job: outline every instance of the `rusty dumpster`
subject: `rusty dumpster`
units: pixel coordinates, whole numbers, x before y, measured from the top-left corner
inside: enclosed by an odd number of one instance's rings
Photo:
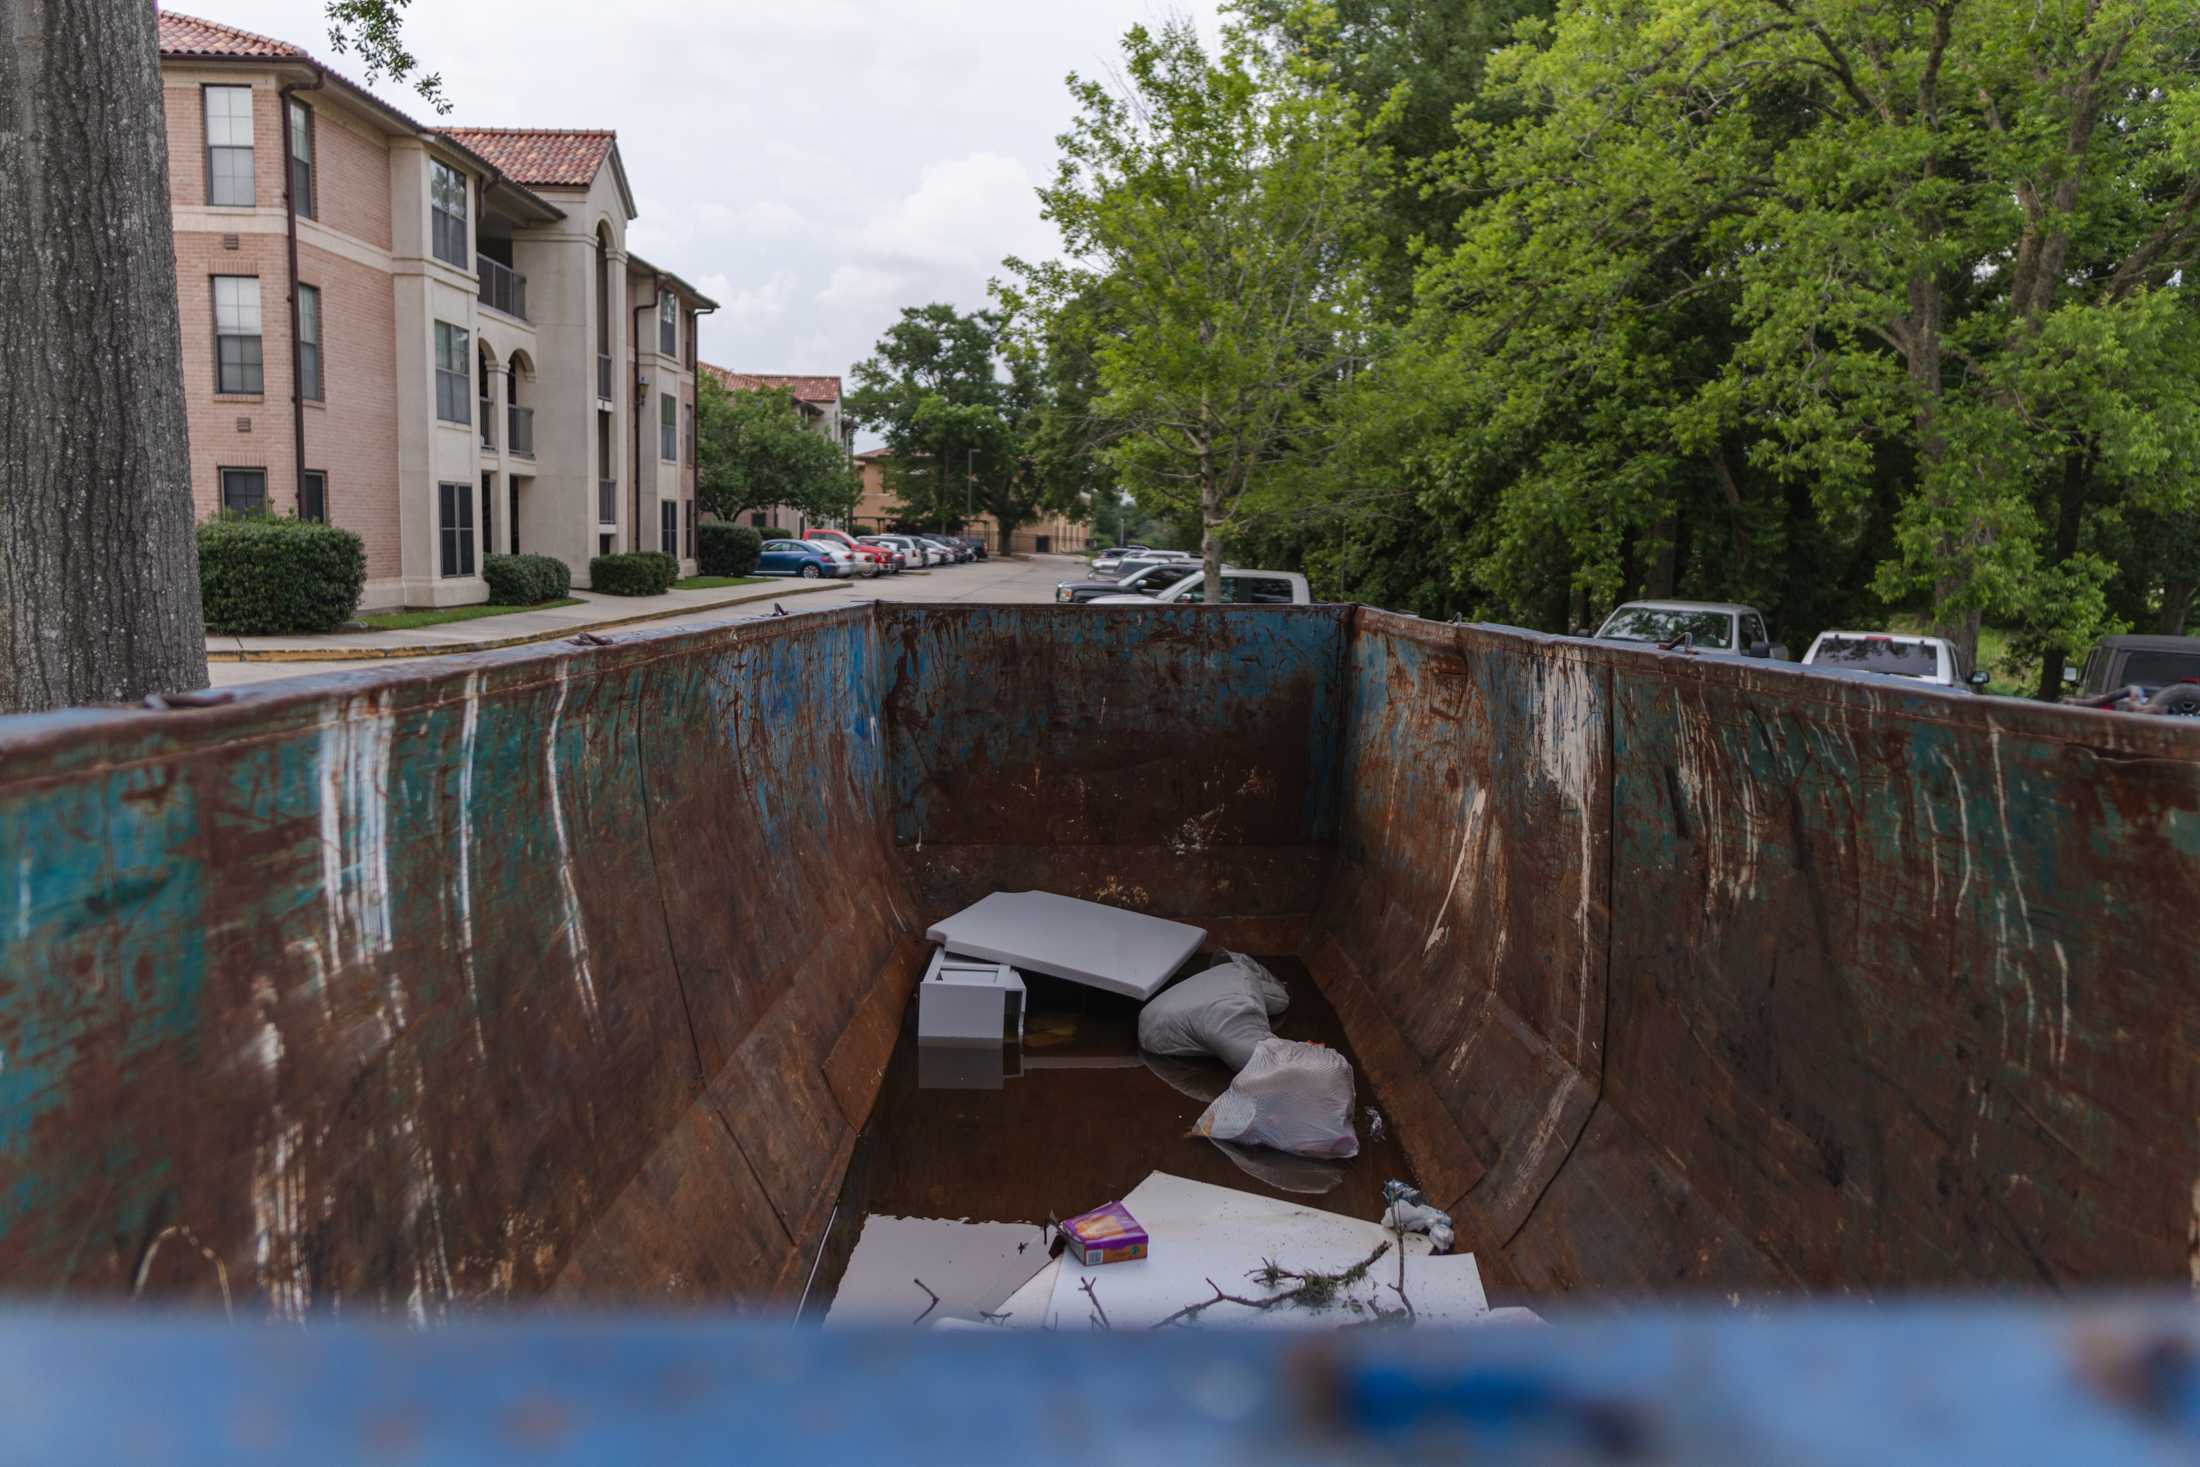
[[[1241,946],[1303,957],[1395,1116],[1421,1179],[1493,1272],[1535,1296],[1632,1297],[2191,1281],[2200,1277],[2200,963],[2186,918],[2200,900],[2200,733],[2178,725],[1340,608],[1130,608],[874,605],[709,628],[664,630],[274,684],[186,708],[84,711],[0,722],[0,1284],[19,1297],[188,1299],[260,1318],[357,1309],[430,1320],[490,1302],[610,1300],[775,1309],[800,1288],[922,967],[924,926],[991,889],[1039,887],[1198,921]]]

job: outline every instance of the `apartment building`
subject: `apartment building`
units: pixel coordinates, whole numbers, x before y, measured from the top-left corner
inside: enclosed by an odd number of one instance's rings
[[[729,393],[781,389],[790,395],[806,426],[851,455],[855,428],[842,409],[842,379],[836,375],[807,375],[740,372],[703,362],[699,370],[715,378]],[[771,506],[749,512],[749,522],[756,527],[774,526],[799,532],[810,527],[813,521],[792,506]]]
[[[1004,547],[994,515],[980,511],[967,520],[958,533],[980,536],[991,553],[1081,553],[1090,545],[1091,527],[1058,513],[1047,513],[1014,529]],[[889,449],[877,448],[855,455],[863,490],[851,518],[851,527],[864,534],[889,529],[903,522],[898,500],[889,484],[888,468],[893,456]]]
[[[693,392],[697,326],[714,302],[625,249],[635,209],[614,132],[431,128],[409,118],[290,43],[166,11],[159,23],[195,502],[202,516],[228,506],[326,519],[360,533],[369,559],[364,607],[461,605],[486,599],[482,557],[515,550],[557,555],[586,586],[588,557],[620,549],[666,549],[692,564],[694,507]]]

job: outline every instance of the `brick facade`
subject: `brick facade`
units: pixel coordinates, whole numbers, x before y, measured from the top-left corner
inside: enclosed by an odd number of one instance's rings
[[[683,447],[693,398],[692,335],[712,303],[673,276],[629,259],[623,236],[635,213],[611,132],[431,131],[313,62],[300,48],[165,11],[160,16],[167,137],[195,509],[204,517],[221,508],[223,468],[264,471],[269,511],[301,512],[297,422],[303,419],[305,470],[324,474],[329,519],[363,537],[369,569],[364,606],[443,605],[486,599],[480,558],[513,545],[515,511],[527,527],[519,548],[563,558],[584,587],[588,561],[609,537],[612,549],[657,548],[660,499],[673,502],[683,539],[695,473]],[[287,153],[281,90],[288,83],[312,115],[313,210],[297,220],[297,280],[318,290],[322,395],[293,408],[292,300],[284,199]],[[253,198],[248,205],[209,203],[205,86],[250,88]],[[261,391],[218,392],[214,279],[252,277],[259,286]],[[465,179],[465,268],[433,259],[431,183],[439,164]],[[679,301],[682,354],[658,359],[653,318],[646,341],[633,341],[629,295],[662,279]],[[465,425],[438,417],[437,323],[465,331]],[[629,397],[638,370],[680,398],[681,462],[659,463],[654,405]],[[486,260],[501,254],[527,282],[527,310],[486,298]],[[620,508],[613,524],[599,525],[597,435],[607,425],[619,447],[610,466]],[[625,369],[609,400],[598,397],[597,353],[609,352]],[[599,259],[612,285],[608,341],[595,322]],[[533,452],[511,443],[512,403],[532,410]],[[466,484],[465,522],[442,523],[445,483]],[[491,367],[488,434],[479,399],[482,362]],[[519,137],[528,147],[516,161],[485,155]],[[628,435],[648,430],[638,482]],[[542,192],[529,188],[530,158],[545,161]],[[445,554],[454,529],[464,550]]]

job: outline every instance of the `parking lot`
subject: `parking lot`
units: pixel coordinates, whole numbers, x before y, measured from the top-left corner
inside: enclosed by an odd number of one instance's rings
[[[787,581],[788,589],[803,588],[806,593],[788,598],[789,611],[813,609],[871,598],[911,601],[1012,604],[1052,602],[1055,583],[1084,575],[1085,558],[1061,555],[1029,555],[832,585],[812,592],[815,582]],[[320,673],[400,664],[352,661],[294,662],[217,662],[210,665],[211,682],[217,687],[253,684]],[[705,625],[751,617],[770,607],[768,601],[669,616],[634,630],[681,625]],[[406,659],[406,665],[431,666],[438,658]],[[470,625],[485,628],[494,626],[494,619]]]

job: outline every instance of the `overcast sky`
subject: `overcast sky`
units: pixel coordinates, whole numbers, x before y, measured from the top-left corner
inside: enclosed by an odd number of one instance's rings
[[[1054,242],[1031,191],[1053,173],[1054,139],[1071,118],[1064,74],[1104,75],[1128,26],[1189,12],[1213,37],[1215,0],[727,0],[508,0],[499,4],[417,0],[405,18],[409,49],[444,78],[451,125],[613,127],[641,215],[628,234],[635,251],[691,281],[722,305],[703,325],[704,359],[744,371],[845,374],[904,306],[938,300],[975,309],[1004,254],[1049,254]],[[162,0],[165,7],[293,41],[358,79],[358,67],[330,54],[319,0]],[[375,89],[425,122],[426,108],[384,80]]]

